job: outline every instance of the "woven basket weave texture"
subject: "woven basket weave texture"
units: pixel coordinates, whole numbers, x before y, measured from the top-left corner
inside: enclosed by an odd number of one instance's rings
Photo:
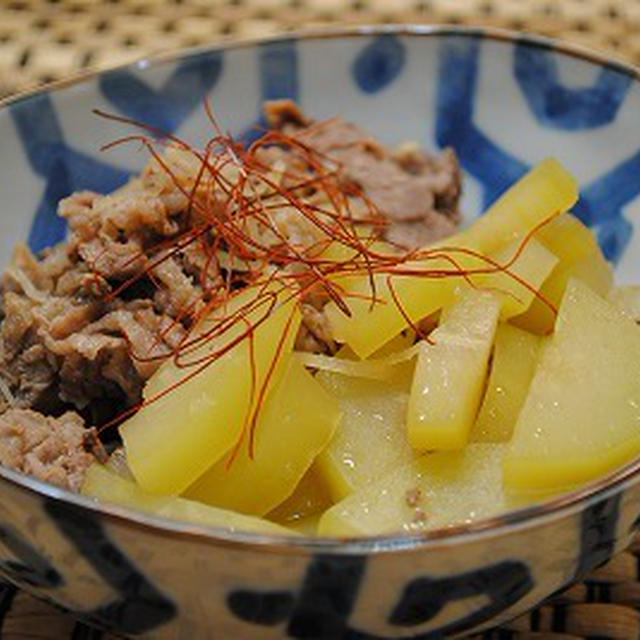
[[[568,40],[610,53],[621,59],[640,63],[640,0],[65,0],[3,0],[0,4],[0,96],[88,69],[111,67],[147,55],[230,38],[260,36],[296,29],[323,25],[395,22],[477,24],[535,32]]]

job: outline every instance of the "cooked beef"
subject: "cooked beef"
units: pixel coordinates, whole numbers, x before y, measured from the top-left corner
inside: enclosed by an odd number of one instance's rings
[[[289,99],[277,99],[265,102],[263,109],[268,126],[273,129],[280,129],[287,125],[293,124],[300,127],[307,126],[312,123],[303,113],[298,105],[293,101]]]
[[[201,159],[183,149],[168,146],[161,160],[155,157],[138,178],[108,196],[86,191],[71,195],[60,203],[59,212],[69,222],[68,240],[35,256],[20,244],[2,278],[0,305],[0,412],[6,410],[0,421],[0,462],[64,486],[76,486],[89,457],[84,451],[73,457],[83,429],[82,418],[67,409],[78,410],[89,424],[99,424],[140,401],[143,383],[179,345],[211,299],[212,293],[234,273],[234,286],[243,286],[244,278],[260,261],[259,256],[243,259],[230,253],[212,221],[223,219],[234,206],[213,178],[200,175]],[[333,186],[346,188],[349,213],[354,220],[382,220],[385,237],[406,248],[421,245],[453,232],[459,216],[460,173],[455,155],[449,149],[437,156],[426,155],[410,144],[390,151],[354,125],[337,118],[313,124],[292,101],[277,101],[264,105],[267,121],[300,144],[269,144],[256,151],[256,159],[275,181],[316,205],[318,210],[335,205],[324,189],[308,184],[316,169],[304,149],[313,148],[315,156],[329,167]],[[305,249],[322,238],[322,231],[306,219],[284,194],[269,193],[269,228],[251,219],[242,230],[276,251]],[[295,344],[297,348],[334,354],[336,346],[322,309],[327,297],[314,290],[302,303],[303,322]],[[247,182],[245,197],[251,200],[260,189],[270,189],[268,181]],[[31,409],[55,416],[46,418]],[[233,162],[223,170],[234,172]]]
[[[322,310],[315,307],[311,304],[307,303],[301,303],[302,322],[300,330],[296,338],[295,349],[299,351],[321,352],[322,353],[333,354],[337,350],[337,346],[333,338],[328,320]]]
[[[267,118],[270,125],[281,128],[290,135],[338,164],[338,180],[344,184],[355,184],[386,222],[385,238],[408,249],[418,247],[451,234],[460,220],[458,205],[461,189],[460,169],[454,151],[449,147],[436,157],[420,151],[414,143],[401,145],[396,151],[390,151],[356,125],[337,118],[310,124],[295,104],[288,100],[280,100],[267,105]],[[291,149],[280,153],[279,160],[286,159],[293,165],[299,166],[300,154]]]
[[[83,445],[85,433],[83,420],[75,412],[68,412],[57,418],[47,417],[35,411],[22,409],[10,409],[0,416],[0,464],[7,467],[33,476],[37,478],[74,491],[79,489],[86,470],[93,460],[93,455],[86,451]]]
[[[416,248],[425,246],[434,240],[434,238],[443,238],[448,236],[455,232],[457,225],[456,221],[448,217],[437,214],[433,214],[417,220],[407,221],[398,221],[388,227],[385,234],[386,239],[395,244],[407,248]]]
[[[13,394],[13,407],[34,407],[46,412],[57,412],[68,403],[82,411],[95,399],[112,400],[115,408],[119,404],[131,405],[139,401],[143,383],[185,335],[185,329],[170,316],[154,311],[153,301],[147,299],[126,301],[116,299],[109,303],[81,295],[71,296],[50,294],[42,303],[9,290],[4,296],[5,319],[0,326],[0,358],[2,362],[2,377]]]
[[[187,315],[196,313],[203,297],[202,288],[186,270],[180,257],[162,256],[154,249],[162,239],[183,231],[189,223],[185,212],[186,198],[157,166],[150,165],[140,178],[115,193],[104,196],[89,192],[76,193],[60,203],[60,214],[68,219],[70,230],[68,242],[45,252],[39,260],[23,245],[16,249],[12,263],[3,276],[2,312],[4,317],[0,330],[0,376],[13,396],[12,407],[37,409],[46,413],[58,413],[70,405],[93,419],[96,400],[108,413],[139,401],[143,383],[185,335],[184,324]],[[147,290],[139,281],[116,297],[107,295],[146,268],[155,281]],[[195,260],[193,247],[189,259]]]

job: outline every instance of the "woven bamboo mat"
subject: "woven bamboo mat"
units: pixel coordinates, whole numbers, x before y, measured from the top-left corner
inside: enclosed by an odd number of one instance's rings
[[[0,0],[0,96],[82,70],[109,67],[152,53],[167,51],[222,39],[263,35],[314,25],[395,22],[438,23],[471,23],[531,31],[566,39],[612,53],[620,58],[640,63],[640,0]]]
[[[111,67],[142,56],[225,39],[266,35],[299,28],[322,25],[394,22],[480,24],[541,33],[592,47],[640,65],[640,0],[0,0],[0,97],[84,70]],[[623,639],[640,637],[640,537],[633,546],[587,578],[534,611],[485,636],[491,638],[555,638],[562,640],[577,638],[608,638]],[[73,618],[10,587],[0,587],[0,640],[43,639],[110,640],[111,636],[99,634],[75,622]]]

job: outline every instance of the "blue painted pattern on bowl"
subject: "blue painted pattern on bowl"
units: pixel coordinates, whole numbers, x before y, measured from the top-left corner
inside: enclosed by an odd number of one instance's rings
[[[101,152],[99,147],[124,134],[126,127],[92,114],[95,108],[148,124],[201,145],[213,134],[202,105],[209,98],[219,119],[238,139],[251,140],[262,122],[261,103],[268,98],[291,97],[316,119],[339,114],[362,125],[386,143],[415,140],[427,149],[454,146],[465,172],[464,212],[470,220],[540,158],[554,154],[580,179],[581,199],[574,212],[593,229],[620,282],[639,280],[640,236],[633,231],[640,212],[640,86],[634,69],[540,39],[480,30],[380,27],[350,32],[313,34],[202,50],[151,63],[146,61],[12,101],[0,109],[1,173],[0,257],[5,264],[15,243],[24,240],[36,251],[65,238],[64,222],[56,214],[57,200],[78,189],[109,191],[127,181],[147,159],[130,147]],[[612,476],[548,504],[509,514],[491,521],[427,535],[346,541],[276,538],[170,522],[112,505],[102,505],[4,469],[0,474],[0,573],[17,584],[76,613],[93,624],[125,634],[162,638],[428,638],[462,634],[497,624],[520,613],[599,564],[627,543],[640,525],[640,486],[635,462]]]

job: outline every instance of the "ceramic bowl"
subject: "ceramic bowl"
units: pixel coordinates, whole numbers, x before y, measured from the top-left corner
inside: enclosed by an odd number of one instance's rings
[[[640,87],[635,70],[597,56],[541,39],[494,31],[420,27],[375,27],[346,32],[319,33],[197,50],[154,62],[145,61],[21,97],[0,108],[0,262],[7,263],[13,243],[26,239],[35,251],[64,238],[65,227],[55,213],[58,199],[79,188],[106,191],[121,184],[144,163],[146,156],[121,148],[102,154],[99,146],[123,134],[122,125],[95,117],[91,109],[100,109],[175,132],[193,143],[202,143],[210,131],[202,107],[208,96],[221,123],[239,138],[249,138],[264,99],[291,96],[314,118],[339,114],[362,125],[385,142],[416,140],[427,149],[453,145],[465,171],[464,211],[470,219],[537,160],[554,154],[579,177],[582,199],[574,211],[594,230],[620,281],[640,281],[640,234],[633,233],[640,210]],[[167,521],[115,506],[103,505],[6,470],[0,471],[0,573],[21,587],[73,611],[86,621],[121,633],[159,638],[427,638],[471,632],[512,618],[595,567],[627,544],[639,525],[640,482],[636,463],[589,487],[548,504],[462,528],[415,536],[346,541],[271,538]]]

